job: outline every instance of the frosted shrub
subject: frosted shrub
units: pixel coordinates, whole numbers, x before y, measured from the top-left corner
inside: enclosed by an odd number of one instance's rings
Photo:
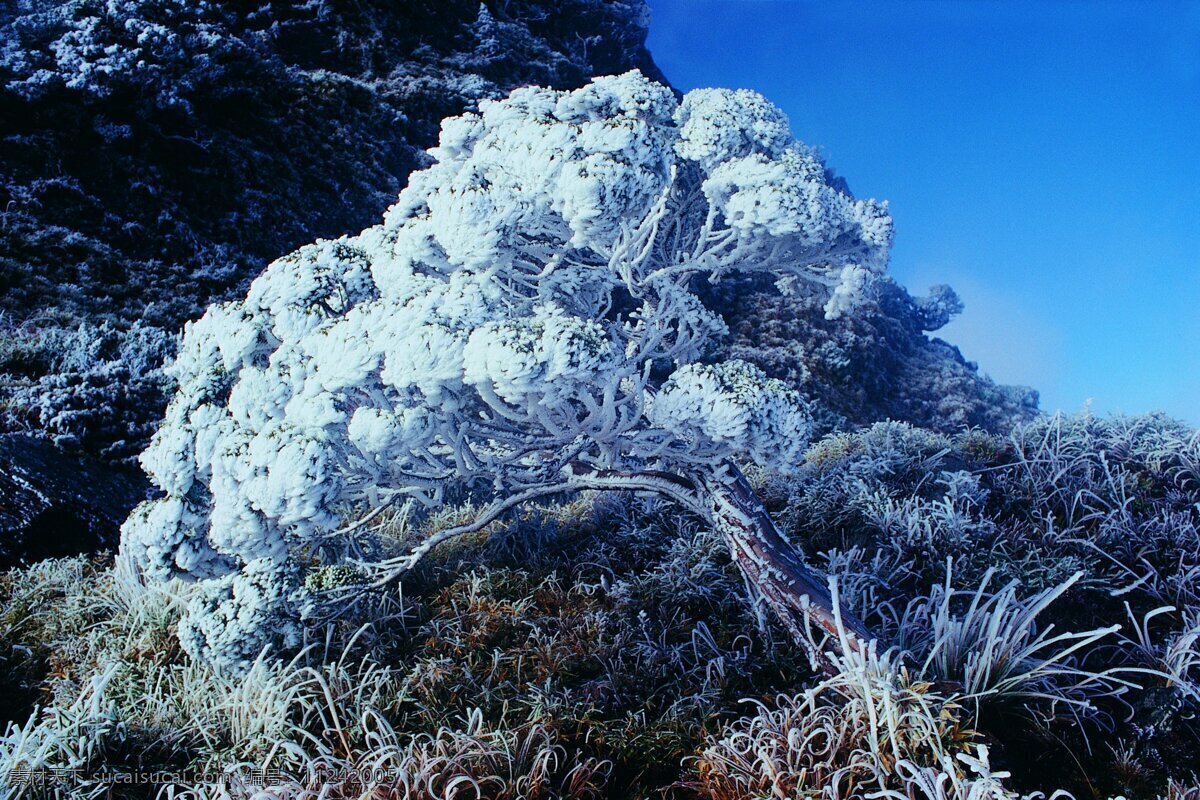
[[[949,322],[961,309],[962,303],[948,286],[934,286],[926,297],[914,297],[894,281],[886,277],[863,289],[866,302],[851,315],[834,320],[825,319],[825,296],[799,293],[783,297],[765,280],[749,278],[705,288],[705,294],[712,295],[732,333],[721,347],[724,354],[752,362],[770,375],[798,386],[815,404],[817,428],[821,433],[869,425],[881,419],[903,421],[949,434],[971,425],[1002,433],[1037,414],[1038,395],[1030,388],[997,385],[950,344],[928,334]]]
[[[808,616],[829,630],[828,594],[774,527],[730,459],[743,459],[786,472],[798,463],[810,428],[806,404],[792,392],[747,363],[704,361],[725,323],[691,289],[737,272],[763,272],[787,291],[823,292],[830,317],[848,313],[886,264],[892,226],[883,204],[856,200],[828,181],[826,169],[808,148],[792,139],[784,114],[753,92],[702,91],[677,101],[669,90],[633,72],[565,92],[530,87],[444,123],[433,166],[415,175],[381,224],[353,237],[315,243],[273,263],[240,301],[216,305],[188,327],[172,372],[180,387],[141,463],[166,496],[136,510],[123,528],[122,551],[153,581],[179,576],[207,584],[182,626],[188,651],[234,667],[271,642],[292,641],[307,603],[300,567],[320,542],[355,553],[349,535],[339,535],[337,509],[353,503],[440,505],[451,491],[487,502],[476,520],[440,531],[403,556],[363,566],[376,586],[396,579],[438,542],[481,527],[523,501],[583,489],[626,489],[664,495],[719,526],[749,578],[798,639]]]
[[[0,421],[17,430],[31,429],[45,432],[59,447],[82,448],[115,459],[131,459],[153,431],[153,425],[147,421],[147,409],[154,407],[169,383],[161,367],[176,345],[176,335],[139,322],[121,331],[105,323],[66,328],[53,324],[41,325],[5,326],[4,334],[13,338],[0,354],[0,361],[7,370],[18,364],[33,372],[44,366],[48,372],[35,382],[16,386]]]

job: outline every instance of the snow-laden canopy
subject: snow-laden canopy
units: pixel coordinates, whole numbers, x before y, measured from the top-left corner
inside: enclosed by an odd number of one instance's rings
[[[783,291],[824,292],[830,316],[851,310],[873,275],[885,270],[892,225],[884,205],[855,199],[834,183],[817,155],[791,136],[786,116],[762,97],[748,91],[698,90],[677,101],[669,90],[633,71],[568,92],[529,87],[443,124],[433,166],[415,174],[381,224],[354,236],[309,245],[271,264],[240,301],[215,305],[188,327],[173,371],[179,388],[142,464],[165,496],[138,507],[123,529],[122,550],[150,581],[180,576],[208,583],[180,630],[188,649],[234,665],[256,656],[263,643],[288,632],[280,613],[297,582],[297,564],[338,533],[338,511],[355,502],[439,504],[451,486],[495,498],[494,514],[525,499],[600,483],[599,476],[670,474],[700,486],[732,458],[787,470],[800,458],[810,425],[804,401],[784,385],[742,361],[708,363],[709,345],[726,332],[720,315],[705,307],[694,287],[733,272],[770,272]],[[654,488],[650,477],[629,488]]]

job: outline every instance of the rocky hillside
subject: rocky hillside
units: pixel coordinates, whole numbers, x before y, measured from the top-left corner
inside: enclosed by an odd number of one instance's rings
[[[47,474],[23,466],[18,480],[0,481],[0,500],[13,519],[66,520],[49,536],[88,531],[54,552],[87,549],[111,537],[124,508],[84,509],[81,495],[64,487],[89,485],[97,457],[110,463],[132,460],[157,425],[170,387],[160,366],[175,350],[177,332],[210,302],[239,294],[268,261],[306,242],[362,229],[376,221],[435,142],[441,120],[525,83],[570,88],[595,75],[636,69],[665,82],[644,46],[650,16],[645,0],[441,0],[220,3],[197,0],[15,0],[0,7],[0,432],[31,434],[59,445],[37,455]],[[869,315],[830,322],[801,299],[781,298],[767,288],[728,283],[717,288],[732,331],[731,353],[802,386],[816,401],[821,430],[843,429],[890,417],[950,432],[968,424],[999,431],[1036,413],[1036,393],[993,385],[951,346],[925,336],[956,311],[952,292],[917,301],[896,284],[883,283]],[[114,468],[115,496],[137,498],[143,484]],[[16,529],[4,538],[24,541],[28,533]],[[23,438],[12,445],[22,454],[32,445]]]
[[[717,287],[718,303],[731,330],[727,355],[756,363],[768,374],[800,387],[812,400],[818,431],[850,430],[882,420],[899,420],[944,433],[955,433],[969,426],[1000,433],[1038,416],[1038,392],[1028,387],[996,384],[954,346],[928,334],[941,328],[964,308],[950,286],[933,286],[925,297],[914,297],[888,277],[873,286],[870,302],[857,313],[834,320],[825,319],[822,302],[802,297],[784,297],[771,286],[737,283]]]
[[[181,0],[22,0],[0,7],[0,302],[5,332],[0,358],[7,427],[48,433],[59,443],[118,458],[135,453],[163,403],[154,364],[173,349],[173,334],[208,303],[235,290],[273,258],[311,240],[359,230],[376,220],[435,141],[441,119],[526,83],[571,87],[594,75],[637,69],[659,75],[643,45],[649,17],[644,1],[406,0],[399,2],[320,0],[242,4]]]

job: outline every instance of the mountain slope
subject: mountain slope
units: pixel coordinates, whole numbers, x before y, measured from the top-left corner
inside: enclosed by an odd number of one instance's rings
[[[544,2],[411,0],[399,3],[334,0],[249,5],[175,0],[27,0],[0,9],[0,297],[8,342],[0,351],[0,402],[7,402],[8,428],[44,431],[60,442],[120,458],[135,453],[161,408],[161,387],[150,364],[173,349],[172,337],[182,324],[256,275],[267,261],[315,238],[335,236],[373,224],[435,141],[441,120],[523,84],[580,85],[592,75],[638,69],[661,78],[643,45],[649,17],[643,0]]]

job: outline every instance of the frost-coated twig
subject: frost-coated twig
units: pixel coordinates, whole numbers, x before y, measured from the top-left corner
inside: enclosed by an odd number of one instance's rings
[[[432,534],[402,557],[382,562],[359,564],[376,572],[383,571],[382,575],[372,581],[372,588],[378,588],[389,585],[416,566],[418,562],[440,544],[462,536],[481,531],[509,510],[542,497],[559,494],[571,488],[569,482],[533,488],[510,496],[503,500],[492,503],[470,522],[440,530]]]
[[[402,557],[366,566],[376,575],[369,588],[381,588],[398,580],[441,543],[482,530],[510,510],[538,498],[569,491],[589,490],[638,492],[661,496],[709,521],[723,536],[735,562],[746,576],[752,599],[765,602],[795,642],[809,651],[813,665],[831,667],[822,642],[832,639],[844,650],[858,650],[873,638],[858,617],[838,604],[835,585],[811,569],[774,523],[739,468],[725,463],[716,478],[702,482],[661,471],[624,471],[596,468],[577,463],[571,465],[562,483],[530,489],[488,506],[470,522],[437,531]]]

